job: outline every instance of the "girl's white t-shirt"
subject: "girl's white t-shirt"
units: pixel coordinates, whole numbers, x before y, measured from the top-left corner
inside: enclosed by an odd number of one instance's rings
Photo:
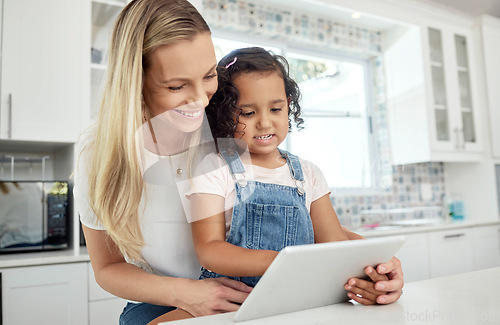
[[[145,162],[145,187],[140,204],[142,233],[146,246],[141,250],[146,264],[131,260],[127,258],[127,262],[134,264],[153,274],[196,279],[200,276],[200,266],[195,255],[190,224],[187,222],[185,208],[190,206],[184,195],[189,189],[189,183],[186,172],[179,176],[172,171],[180,167],[186,169],[186,157],[182,154],[166,157],[162,157],[145,150],[144,154]],[[74,197],[76,207],[83,225],[96,230],[105,230],[104,226],[100,223],[90,207],[88,197],[88,174],[86,161],[88,161],[89,150],[85,150],[80,156],[75,173]],[[91,131],[84,133],[79,142],[80,152],[93,138]]]
[[[226,226],[226,238],[229,232],[232,216],[232,211],[235,199],[235,181],[225,160],[219,154],[209,153],[202,161],[196,170],[195,175],[191,182],[191,190],[186,193],[186,197],[190,199],[191,195],[199,193],[210,194],[221,196],[225,198],[224,207]],[[299,158],[304,177],[304,182],[303,186],[306,196],[306,206],[309,212],[311,203],[331,192],[326,180],[321,171],[317,166],[306,160]],[[291,177],[291,173],[287,162],[284,165],[274,169],[270,169],[249,164],[243,164],[245,169],[245,179],[258,181],[264,183],[268,183],[296,187],[298,183]],[[189,216],[191,221],[197,220],[197,216]]]

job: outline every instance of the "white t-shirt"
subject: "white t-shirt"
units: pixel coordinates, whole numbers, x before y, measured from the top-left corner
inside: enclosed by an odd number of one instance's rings
[[[145,188],[140,205],[139,211],[143,211],[141,218],[141,223],[143,238],[146,244],[142,251],[143,256],[147,264],[141,263],[127,259],[128,262],[136,265],[151,273],[169,276],[197,279],[200,273],[200,266],[195,254],[190,226],[187,221],[184,206],[189,207],[184,195],[190,187],[186,171],[181,175],[176,175],[173,171],[180,167],[186,170],[186,157],[182,154],[166,157],[161,157],[145,150]],[[105,230],[104,226],[99,222],[90,207],[88,197],[88,175],[86,163],[89,153],[88,149],[80,156],[75,175],[74,195],[76,207],[79,212],[82,224],[92,229]],[[79,147],[82,148],[92,140],[94,134],[90,131],[83,134],[79,142]]]
[[[217,195],[225,198],[225,204],[226,238],[228,234],[232,217],[232,211],[235,199],[235,183],[230,171],[229,167],[223,158],[217,154],[211,153],[206,156],[199,165],[193,178],[191,190],[186,193],[188,200],[192,194],[200,193]],[[299,158],[304,176],[304,188],[306,195],[306,206],[309,212],[311,203],[331,192],[326,180],[321,171],[317,166],[306,160]],[[268,183],[296,187],[296,181],[292,179],[289,167],[286,162],[283,166],[273,169],[256,166],[248,164],[244,164],[245,172],[245,179],[258,181],[264,183]],[[196,216],[190,216],[190,220],[196,220]]]

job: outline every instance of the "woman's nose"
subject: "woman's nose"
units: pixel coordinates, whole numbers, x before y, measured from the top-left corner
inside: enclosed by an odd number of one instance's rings
[[[191,102],[196,102],[200,101],[204,108],[208,105],[210,97],[211,97],[212,93],[211,93],[202,85],[198,85],[194,87],[193,88],[193,92]]]

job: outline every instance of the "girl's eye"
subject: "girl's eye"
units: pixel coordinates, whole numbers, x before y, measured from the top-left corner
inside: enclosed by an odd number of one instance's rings
[[[184,86],[185,85],[179,85],[181,86],[173,87],[169,87],[167,88],[171,91],[177,91],[181,90]]]
[[[241,114],[239,115],[246,117],[253,115],[255,113],[252,111],[248,111],[250,112],[241,112]]]
[[[271,112],[277,112],[282,111],[282,108],[271,108]]]
[[[217,74],[215,73],[210,75],[209,75],[205,77],[206,80],[210,80],[216,78],[217,76]]]

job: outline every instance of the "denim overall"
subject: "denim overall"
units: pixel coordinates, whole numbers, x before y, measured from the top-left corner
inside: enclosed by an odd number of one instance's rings
[[[306,206],[305,193],[303,188],[304,180],[302,169],[298,157],[280,149],[281,155],[285,158],[290,170],[291,176],[295,181],[296,187],[274,184],[264,183],[245,179],[245,169],[236,150],[221,151],[221,155],[227,162],[235,182],[235,189],[236,193],[232,216],[232,220],[227,242],[244,248],[279,251],[288,246],[314,243],[314,234],[311,219]],[[252,287],[256,285],[260,277],[227,277],[240,281]],[[202,268],[201,278],[215,278],[224,276]]]

